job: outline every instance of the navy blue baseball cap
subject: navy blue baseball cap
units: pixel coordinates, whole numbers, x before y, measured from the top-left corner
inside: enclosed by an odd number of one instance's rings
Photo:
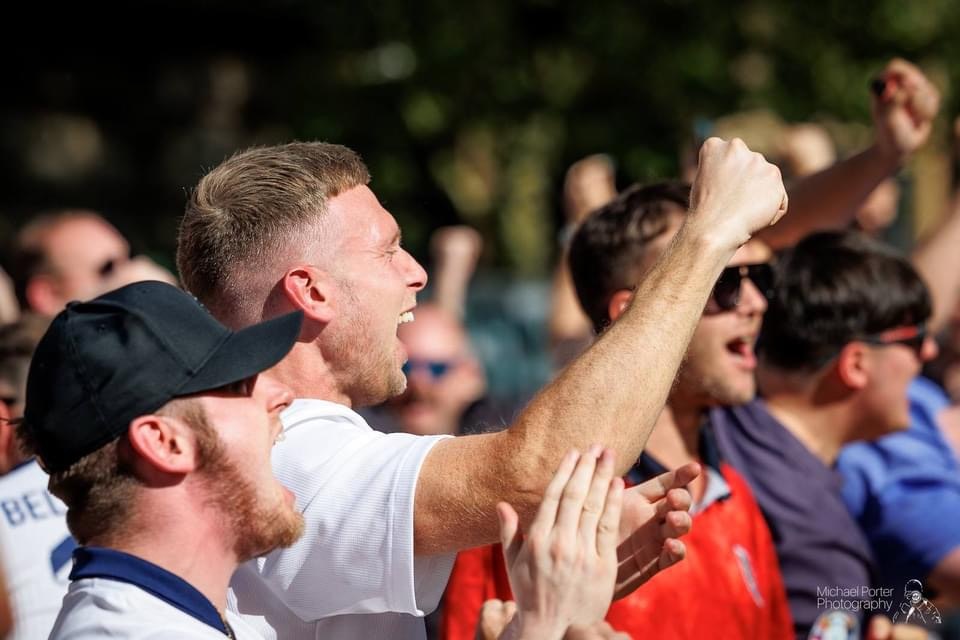
[[[48,472],[61,471],[125,433],[133,419],[156,411],[173,398],[215,389],[250,377],[275,365],[290,351],[299,335],[303,313],[295,312],[234,332],[222,325],[191,295],[171,285],[149,281],[129,285],[87,302],[72,302],[56,317],[38,345],[29,369],[24,420],[41,462]]]

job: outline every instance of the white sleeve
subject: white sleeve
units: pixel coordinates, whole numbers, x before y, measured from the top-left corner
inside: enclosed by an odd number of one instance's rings
[[[395,612],[421,616],[435,608],[447,582],[455,554],[415,558],[413,539],[414,498],[419,471],[425,457],[440,438],[375,432],[365,424],[330,416],[320,419],[300,410],[290,417],[285,416],[285,439],[274,448],[273,465],[277,479],[294,493],[306,524],[304,537],[290,549],[277,551],[255,561],[255,567],[273,595],[304,622],[342,614]],[[243,585],[247,580],[234,580],[234,588],[241,607],[245,609]]]

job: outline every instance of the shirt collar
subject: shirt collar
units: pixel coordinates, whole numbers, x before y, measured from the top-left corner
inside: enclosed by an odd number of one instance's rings
[[[699,502],[691,507],[691,514],[702,512],[713,503],[728,498],[732,493],[728,483],[722,475],[721,466],[722,459],[711,427],[708,422],[703,422],[699,431],[698,453],[704,466],[705,477],[707,481],[705,493]],[[660,462],[644,451],[636,463],[627,474],[627,479],[634,484],[638,484],[668,471]]]
[[[88,578],[102,578],[131,584],[165,601],[183,612],[229,636],[229,632],[222,617],[215,607],[206,597],[190,584],[174,574],[154,564],[129,554],[120,551],[98,547],[78,547],[74,552],[74,565],[69,577],[73,581]]]

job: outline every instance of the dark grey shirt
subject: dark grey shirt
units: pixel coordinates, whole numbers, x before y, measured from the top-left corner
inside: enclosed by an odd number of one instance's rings
[[[713,409],[709,415],[718,447],[723,458],[747,479],[771,529],[798,637],[805,638],[818,616],[838,608],[862,619],[863,611],[858,607],[870,598],[867,591],[874,583],[875,567],[867,540],[845,507],[840,494],[842,480],[837,471],[826,466],[808,450],[780,423],[770,414],[762,400],[756,400],[746,405]]]

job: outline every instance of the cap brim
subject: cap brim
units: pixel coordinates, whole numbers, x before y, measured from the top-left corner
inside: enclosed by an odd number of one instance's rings
[[[248,378],[272,367],[283,359],[292,348],[299,336],[303,317],[302,312],[298,311],[234,332],[207,361],[199,372],[178,391],[177,395],[187,395],[215,389]]]

